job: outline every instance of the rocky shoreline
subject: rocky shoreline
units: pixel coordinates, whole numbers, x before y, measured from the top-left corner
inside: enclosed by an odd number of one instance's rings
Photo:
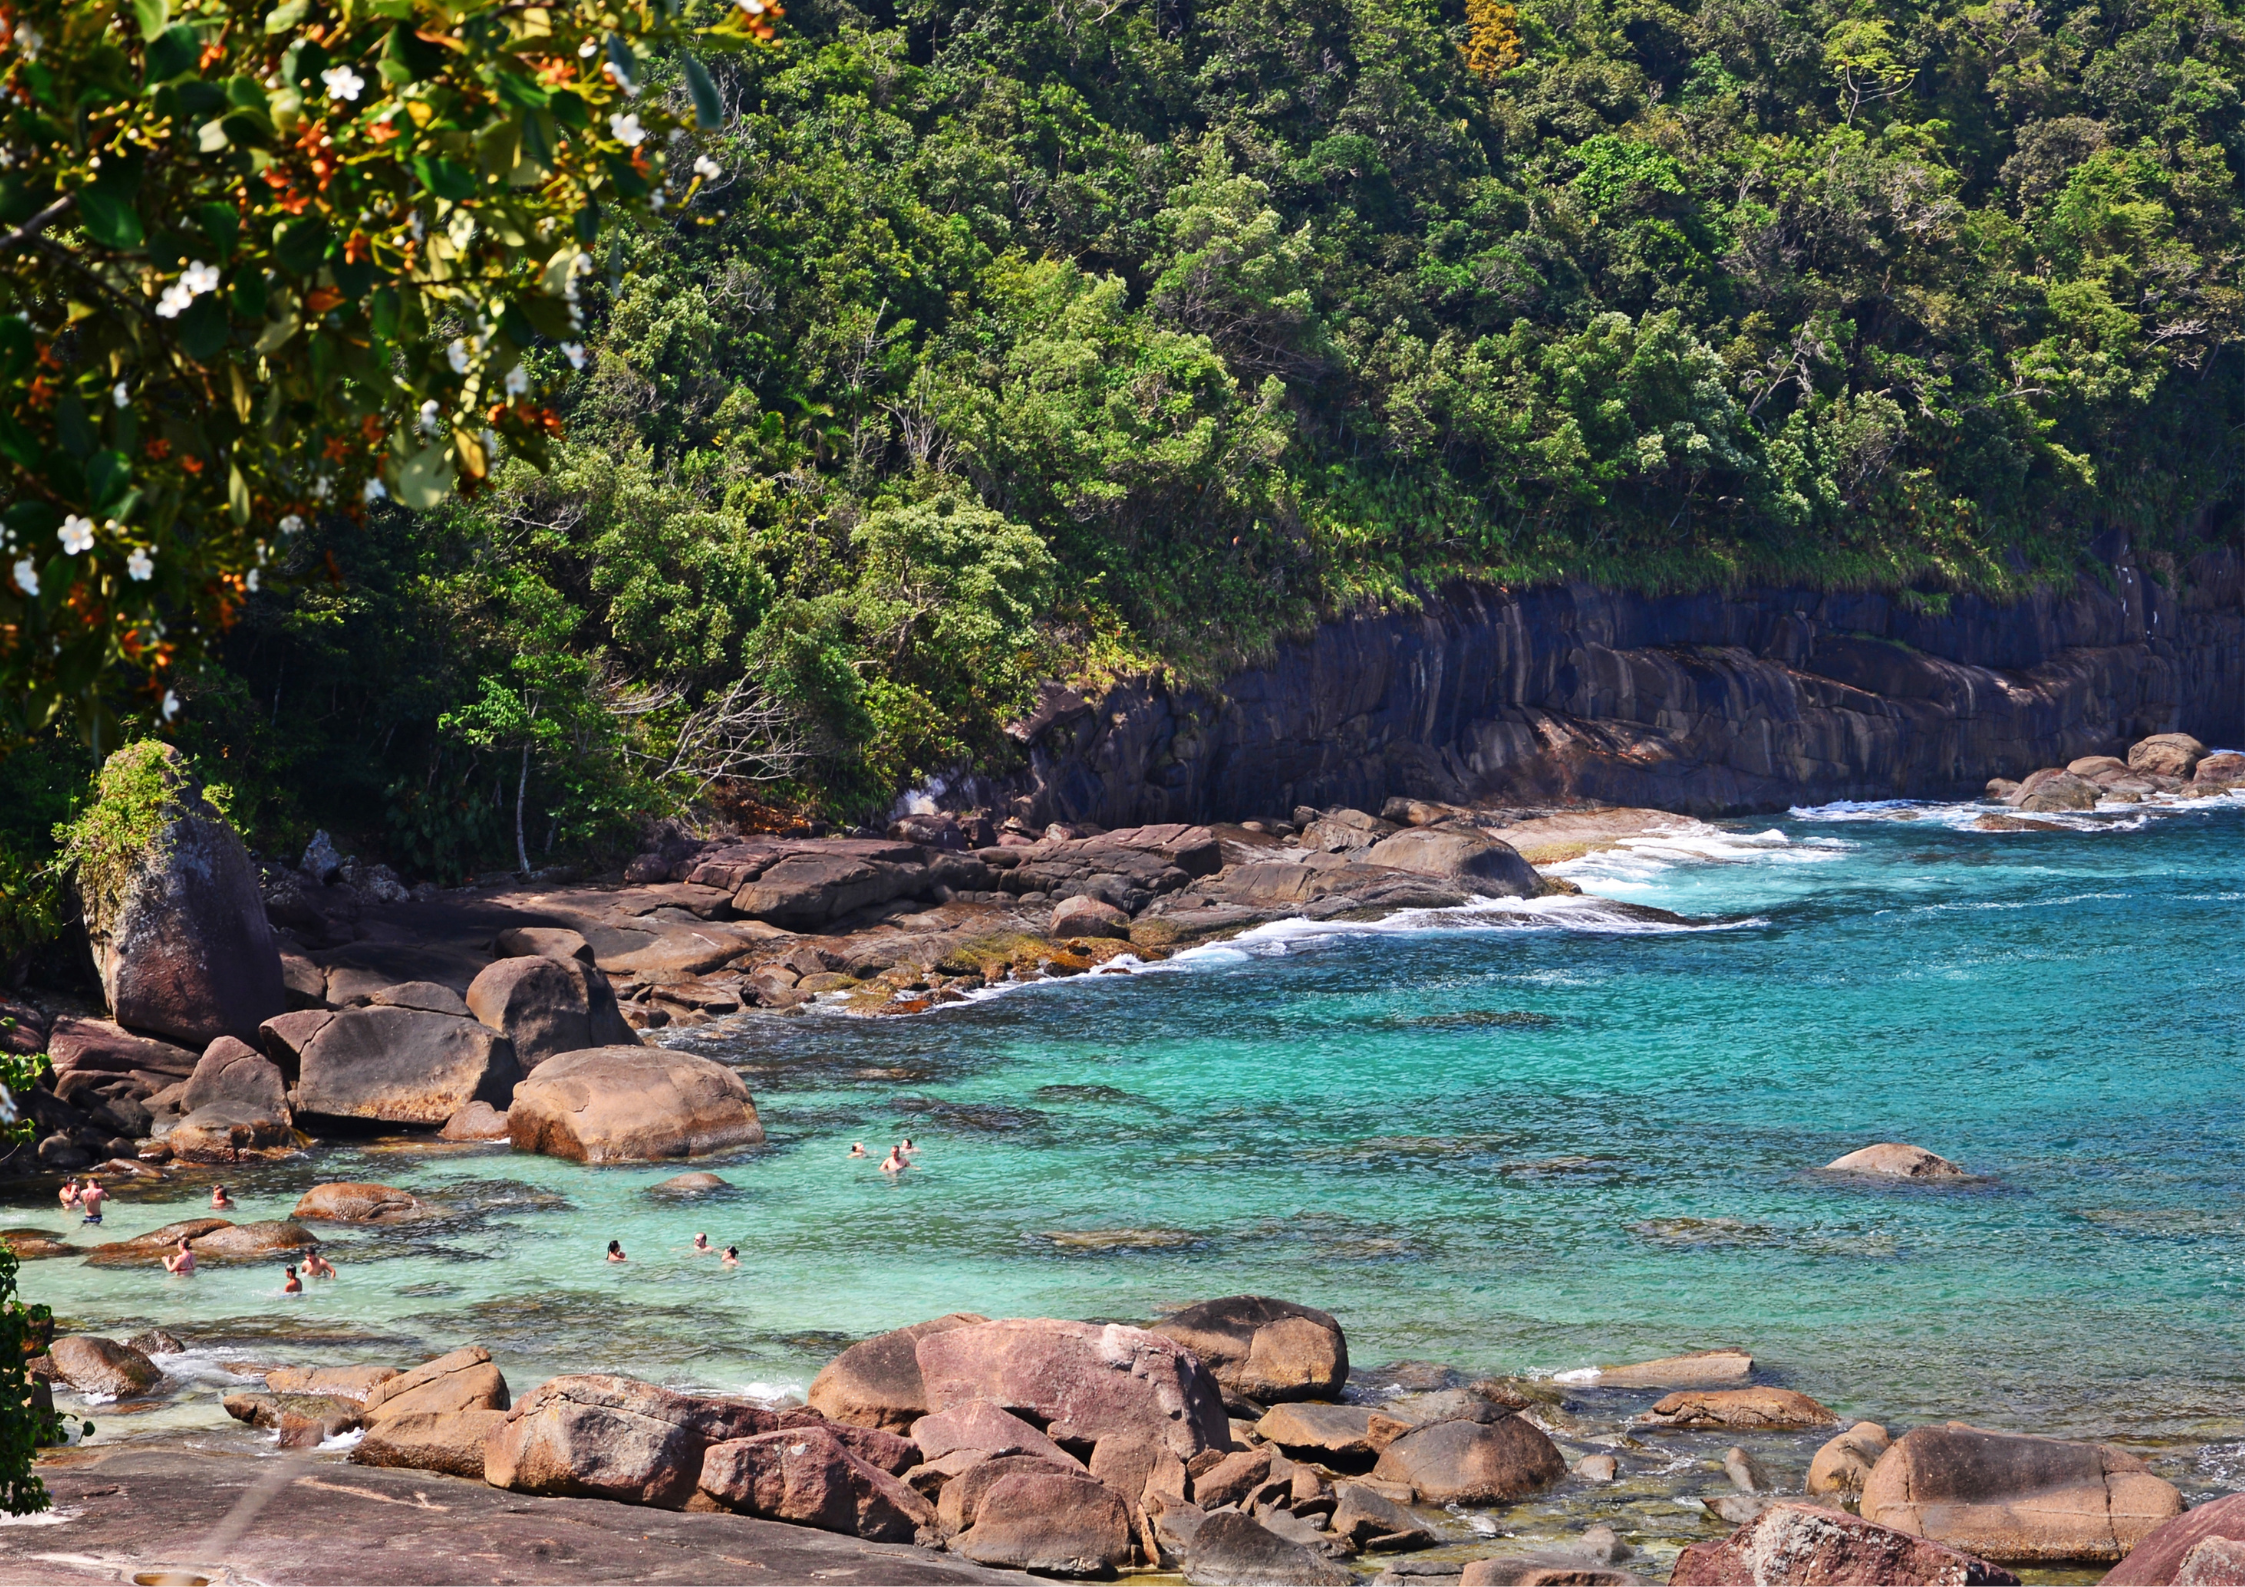
[[[522,1566],[522,1537],[562,1523],[601,1541],[558,1565],[663,1536],[688,1559],[802,1569],[801,1532],[830,1538],[821,1578],[898,1582],[1001,1579],[989,1572],[1099,1579],[1156,1572],[1206,1584],[1441,1584],[1994,1583],[2034,1580],[2245,1582],[2245,1494],[2185,1506],[2183,1493],[2128,1448],[1937,1422],[1894,1433],[1768,1379],[1749,1351],[1715,1348],[1544,1380],[1476,1377],[1430,1362],[1354,1366],[1341,1321],[1316,1308],[1263,1296],[1230,1296],[1133,1324],[951,1314],[857,1342],[829,1361],[802,1401],[762,1402],[678,1390],[605,1372],[563,1374],[517,1396],[488,1350],[469,1345],[425,1362],[300,1366],[229,1356],[225,1413],[299,1459],[272,1480],[350,1493],[349,1468],[409,1474],[417,1575],[343,1564],[336,1551],[384,1548],[353,1525],[283,1561],[253,1538],[259,1580],[500,1581]],[[199,1554],[194,1530],[117,1535],[118,1507],[91,1501],[181,1475],[177,1442],[131,1436],[117,1448],[51,1451],[44,1469],[62,1504],[54,1530],[0,1532],[6,1579],[60,1548],[74,1564],[207,1575],[235,1559]],[[57,1338],[37,1370],[59,1386],[101,1398],[127,1428],[135,1406],[176,1390],[161,1368],[185,1346],[160,1330],[130,1341]],[[1886,1142],[1828,1170],[1909,1177],[1963,1172],[1919,1150]],[[383,1187],[336,1186],[308,1195],[332,1217],[410,1216]],[[649,1531],[648,1512],[764,1523],[753,1533]],[[499,1512],[477,1495],[499,1492],[516,1501]],[[639,1579],[697,1579],[647,1566]],[[249,1529],[290,1524],[289,1506]]]

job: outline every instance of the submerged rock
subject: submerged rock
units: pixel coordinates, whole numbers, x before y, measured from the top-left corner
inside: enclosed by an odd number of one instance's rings
[[[1826,1165],[1824,1171],[1916,1180],[1958,1179],[1971,1177],[1969,1171],[1959,1164],[1915,1145],[1891,1142],[1882,1142],[1848,1153]]]
[[[1749,1383],[1755,1366],[1751,1353],[1732,1348],[1719,1348],[1631,1364],[1597,1368],[1596,1382],[1599,1387],[1668,1388],[1711,1387]]]
[[[1688,1390],[1664,1396],[1640,1420],[1640,1426],[1695,1429],[1720,1428],[1747,1430],[1797,1430],[1836,1424],[1840,1416],[1802,1392],[1769,1386],[1732,1390]]]
[[[355,1223],[393,1223],[421,1221],[442,1215],[443,1209],[400,1189],[371,1183],[338,1182],[315,1186],[301,1197],[291,1213],[292,1218]]]

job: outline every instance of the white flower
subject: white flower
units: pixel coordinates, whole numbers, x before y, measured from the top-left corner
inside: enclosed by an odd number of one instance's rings
[[[455,338],[446,349],[448,362],[455,373],[465,374],[469,367],[471,356],[465,339]]]
[[[13,579],[26,596],[35,597],[39,594],[39,583],[33,561],[30,557],[26,556],[15,563],[12,570]]]
[[[505,393],[509,396],[520,396],[526,394],[530,385],[530,379],[523,365],[518,362],[505,374],[503,384]]]
[[[121,410],[129,406],[131,399],[127,382],[119,381],[114,387],[111,394],[114,406]]]
[[[331,99],[343,101],[356,101],[365,86],[365,80],[347,65],[340,65],[326,69],[321,74],[321,79],[327,88]]]
[[[246,589],[251,593],[256,593],[260,586],[261,575],[258,569],[254,568],[248,571],[245,581]]]
[[[282,517],[277,526],[283,535],[292,536],[302,531],[305,526],[302,516],[292,513]]]
[[[386,497],[388,493],[384,484],[378,477],[370,477],[365,483],[363,490],[363,498],[369,505]]]
[[[610,113],[609,120],[612,135],[628,148],[636,147],[645,140],[645,132],[636,113]]]
[[[419,410],[418,427],[422,433],[432,436],[438,435],[442,428],[439,403],[433,398],[424,401]]]
[[[127,558],[127,573],[134,582],[145,582],[152,577],[154,569],[153,558],[145,548],[135,547]]]
[[[697,156],[692,168],[696,175],[706,180],[715,180],[722,172],[722,168],[715,160],[705,153]]]
[[[586,361],[586,349],[584,344],[579,342],[562,342],[559,348],[575,370],[582,370]]]
[[[161,294],[155,311],[158,317],[169,319],[176,317],[192,303],[194,295],[182,284],[176,283],[166,287]]]
[[[604,63],[603,70],[629,98],[637,98],[641,90],[633,82],[627,72],[613,61]]]
[[[156,312],[158,316],[167,319],[176,317],[188,307],[196,297],[215,290],[220,283],[220,273],[217,268],[199,260],[190,263],[180,280],[165,288],[160,297]],[[119,407],[126,405],[120,400]]]
[[[76,515],[67,515],[57,535],[65,554],[74,556],[90,551],[94,544],[94,526],[90,519]]]
[[[658,189],[649,196],[652,209],[657,213],[661,213],[666,206],[667,196],[664,192]]]
[[[15,29],[15,43],[26,60],[36,60],[44,44],[43,36],[36,28],[22,24]]]
[[[180,703],[175,692],[167,690],[162,700],[161,711],[164,719],[168,721],[176,717],[180,707]]]
[[[580,58],[589,58],[597,52],[598,44],[592,39],[588,38],[582,42],[577,52]]]
[[[217,267],[198,260],[190,262],[181,279],[192,295],[199,295],[216,290],[220,282],[220,273]]]
[[[315,500],[326,500],[331,496],[333,489],[333,479],[329,476],[323,475],[315,478],[311,486],[311,494]]]

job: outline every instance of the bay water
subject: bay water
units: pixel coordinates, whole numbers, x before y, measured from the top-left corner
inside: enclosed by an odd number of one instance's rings
[[[750,1015],[672,1040],[743,1067],[771,1137],[763,1148],[708,1162],[733,1188],[684,1202],[648,1193],[683,1165],[603,1169],[427,1142],[322,1145],[303,1161],[122,1188],[100,1236],[116,1240],[201,1211],[212,1180],[227,1177],[245,1219],[283,1216],[312,1183],[373,1178],[452,1208],[431,1224],[333,1232],[337,1278],[283,1298],[278,1268],[206,1268],[189,1280],[56,1258],[24,1264],[23,1290],[79,1330],[173,1329],[195,1347],[173,1369],[223,1384],[217,1361],[404,1361],[469,1342],[489,1345],[519,1391],[558,1371],[611,1370],[708,1390],[791,1393],[850,1339],[949,1311],[1138,1320],[1216,1294],[1274,1293],[1335,1313],[1360,1367],[1417,1361],[1535,1377],[1721,1344],[1752,1349],[1768,1378],[1892,1427],[1949,1417],[2023,1431],[2129,1438],[2192,1491],[2231,1486],[2245,1462],[2245,1007],[2245,802],[2220,799],[2063,818],[2064,831],[1984,832],[1976,806],[1839,807],[1677,829],[1561,866],[1585,896],[1415,915],[1367,926],[1274,926],[1137,971],[1032,985],[909,1019]],[[1974,1171],[1958,1186],[1884,1185],[1819,1173],[1819,1164],[1884,1139],[1919,1143]],[[214,1390],[106,1422],[97,1439],[219,1418]],[[47,1193],[12,1205],[8,1222],[83,1237]],[[908,1134],[919,1166],[891,1181],[875,1161]],[[740,1250],[737,1268],[689,1249],[696,1231]]]

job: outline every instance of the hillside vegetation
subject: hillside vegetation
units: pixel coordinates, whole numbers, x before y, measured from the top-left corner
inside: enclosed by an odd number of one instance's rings
[[[1514,583],[1572,576],[1669,589],[1748,579],[1995,592],[2074,572],[2105,529],[2175,552],[2234,532],[2245,310],[2236,173],[2245,166],[2245,13],[2235,1],[1578,0],[916,0],[899,7],[804,0],[779,50],[718,78],[735,119],[692,202],[599,245],[590,341],[550,474],[516,469],[474,501],[423,519],[393,509],[306,535],[291,585],[254,601],[189,717],[188,742],[236,786],[238,816],[275,843],[325,824],[423,874],[512,861],[564,855],[598,844],[638,815],[738,793],[854,819],[920,775],[1009,752],[1000,730],[1040,673],[1093,677],[1158,664],[1204,678],[1320,614],[1470,576]]]

